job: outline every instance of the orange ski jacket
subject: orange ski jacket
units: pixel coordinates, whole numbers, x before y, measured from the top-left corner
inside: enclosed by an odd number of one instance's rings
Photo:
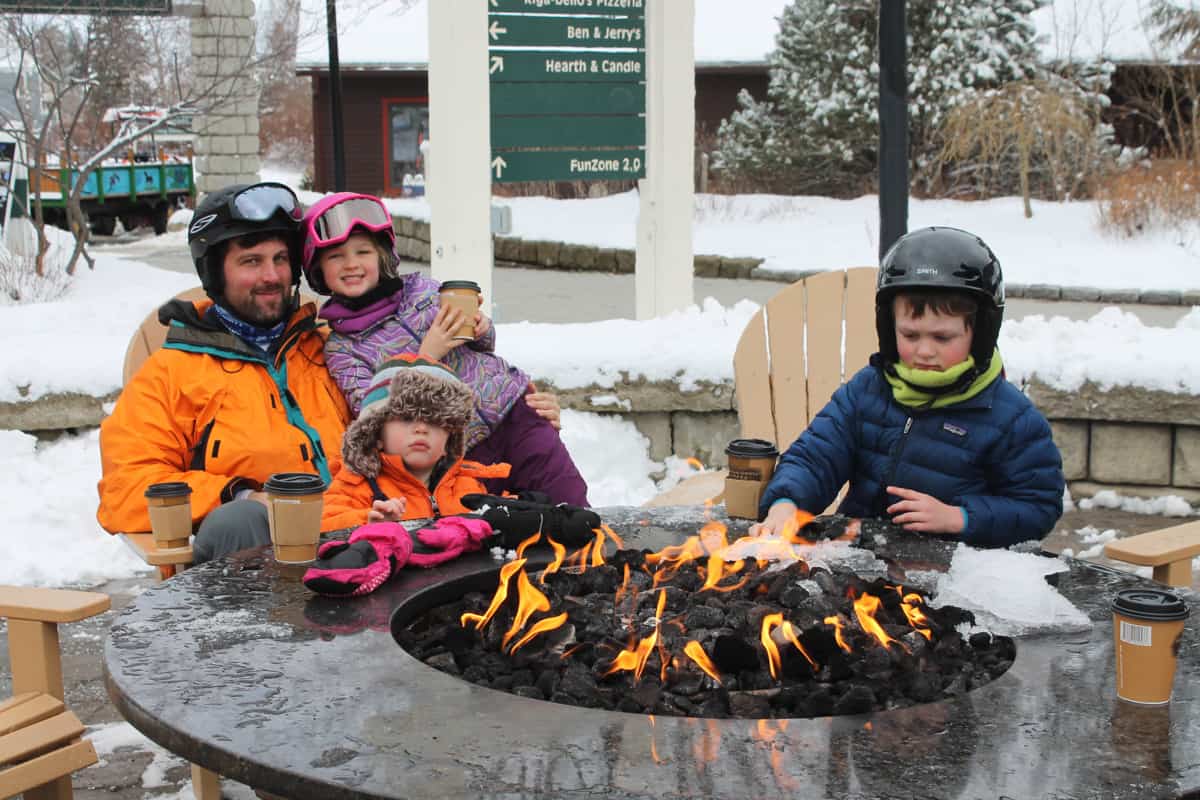
[[[173,300],[159,309],[159,319],[170,327],[163,347],[151,355],[120,394],[112,415],[101,423],[100,442],[102,469],[97,520],[109,532],[139,532],[151,529],[143,492],[153,482],[184,481],[192,488],[191,508],[194,525],[242,488],[257,489],[273,473],[287,471],[317,473],[328,482],[340,467],[341,439],[350,418],[344,398],[326,368],[323,354],[324,332],[316,327],[316,306],[307,303],[293,314],[274,352],[268,354],[233,335],[204,315],[212,301],[192,302]]]
[[[487,492],[481,479],[507,477],[511,467],[506,463],[487,465],[461,459],[452,464],[436,483],[432,491],[405,468],[400,457],[381,453],[381,470],[377,480],[379,488],[387,498],[406,498],[407,504],[403,519],[419,519],[471,513],[460,501],[465,494]],[[325,495],[322,530],[330,531],[359,526],[367,523],[367,516],[376,495],[368,479],[346,467],[342,467]]]

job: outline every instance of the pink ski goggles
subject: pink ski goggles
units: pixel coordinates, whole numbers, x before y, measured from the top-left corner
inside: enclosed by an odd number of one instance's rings
[[[358,226],[371,232],[392,231],[393,224],[391,216],[384,205],[378,199],[360,196],[347,199],[325,209],[308,221],[306,233],[306,243],[318,249],[344,242]]]

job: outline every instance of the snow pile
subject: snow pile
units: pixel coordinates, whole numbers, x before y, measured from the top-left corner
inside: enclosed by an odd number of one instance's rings
[[[760,307],[746,299],[727,309],[708,297],[700,307],[692,306],[656,319],[640,321],[618,319],[591,323],[557,324],[523,322],[497,326],[505,358],[533,375],[551,380],[560,389],[595,385],[610,387],[623,380],[678,380],[683,391],[695,391],[701,382],[719,383],[731,379],[733,353],[743,328]]]
[[[1120,537],[1120,531],[1109,529],[1102,531],[1091,525],[1079,529],[1075,532],[1080,538],[1082,544],[1087,547],[1076,554],[1073,548],[1064,548],[1059,552],[1060,557],[1069,558],[1073,557],[1086,560],[1095,559],[1103,555],[1104,545]]]
[[[1068,571],[1068,565],[1058,559],[1004,550],[979,550],[960,543],[954,552],[948,572],[939,577],[931,604],[935,607],[954,605],[974,612],[977,626],[995,634],[1017,636],[1086,629],[1091,627],[1090,619],[1046,582],[1045,575]]]
[[[1034,377],[1058,389],[1075,391],[1088,380],[1103,389],[1133,384],[1143,388],[1179,393],[1200,394],[1200,372],[1192,362],[1200,352],[1200,308],[1194,308],[1172,327],[1147,326],[1134,314],[1108,306],[1086,321],[1074,321],[1059,317],[1029,316],[1017,321],[1006,321],[1001,330],[999,345],[1010,380],[1017,384]]]
[[[93,586],[107,579],[132,577],[149,569],[116,538],[103,532],[94,518],[98,500],[96,488],[100,468],[97,431],[38,446],[36,438],[20,432],[0,430],[0,473],[6,476],[0,495],[0,529],[7,533],[0,540],[0,583],[49,586]]]
[[[1082,499],[1078,503],[1078,507],[1083,510],[1102,509],[1113,509],[1142,514],[1158,514],[1171,517],[1180,517],[1189,516],[1195,513],[1191,505],[1184,499],[1176,495],[1168,495],[1151,498],[1128,497],[1120,495],[1112,490],[1101,490],[1091,497]]]

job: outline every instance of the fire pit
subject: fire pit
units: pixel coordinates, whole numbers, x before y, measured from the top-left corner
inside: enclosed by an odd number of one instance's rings
[[[1115,698],[1110,601],[1115,590],[1145,584],[1144,580],[1075,562],[1058,577],[1057,589],[1095,622],[1091,631],[1020,638],[1012,666],[990,683],[942,700],[856,715],[797,718],[704,718],[610,711],[542,701],[490,689],[429,667],[396,645],[393,636],[427,613],[476,592],[489,602],[497,587],[498,563],[483,553],[432,570],[411,570],[362,599],[315,598],[260,549],[190,569],[140,595],[115,620],[105,647],[106,680],[115,705],[134,726],[172,752],[235,780],[291,798],[524,797],[745,797],[749,795],[868,797],[1172,797],[1200,791],[1200,637],[1190,622],[1182,638],[1175,696],[1168,708],[1134,708]],[[630,550],[660,551],[696,533],[706,521],[702,509],[603,509],[601,514]],[[948,565],[955,543],[883,529],[869,547],[886,565],[885,574],[859,577],[910,586]],[[531,546],[531,581],[554,554],[539,556]],[[746,531],[741,522],[729,524],[731,541]],[[1187,593],[1194,620],[1200,617],[1200,604]],[[654,674],[656,661],[648,657],[642,679]],[[537,637],[517,652],[533,651]]]
[[[544,539],[533,535],[497,573],[497,589],[490,595],[474,591],[405,625],[402,616],[392,623],[397,642],[424,663],[480,685],[535,699],[626,712],[710,718],[793,718],[867,713],[945,699],[986,684],[1008,669],[1016,655],[1013,639],[977,631],[966,640],[955,627],[975,620],[972,614],[954,606],[931,608],[920,591],[884,577],[867,580],[844,568],[811,567],[804,559],[805,545],[833,540],[866,545],[861,521],[835,517],[791,529],[782,540],[743,539],[729,543],[725,524],[711,520],[694,536],[656,552],[623,549],[605,556],[605,542],[621,543],[611,528],[598,529],[595,541],[569,555],[564,547],[548,539],[552,561],[535,571],[526,552]]]

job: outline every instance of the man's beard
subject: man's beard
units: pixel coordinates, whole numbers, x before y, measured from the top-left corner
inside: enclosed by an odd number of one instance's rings
[[[244,301],[236,303],[227,298],[230,308],[239,318],[257,327],[270,328],[278,324],[288,316],[292,303],[293,288],[289,286],[282,286],[281,297],[278,308],[268,309],[255,302],[256,296],[253,290]]]

